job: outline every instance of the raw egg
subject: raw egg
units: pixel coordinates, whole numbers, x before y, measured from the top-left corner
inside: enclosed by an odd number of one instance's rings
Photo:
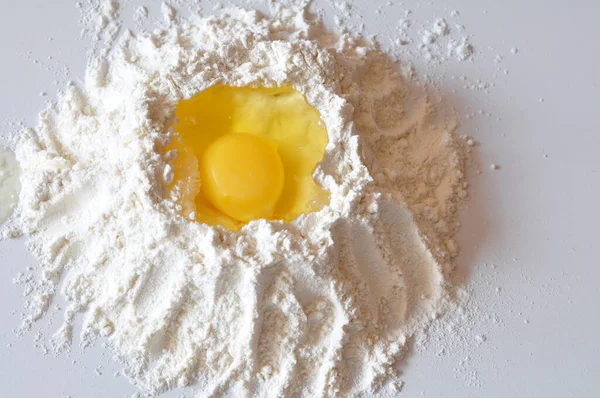
[[[257,219],[292,221],[302,214],[317,211],[329,202],[329,193],[317,184],[312,176],[316,167],[323,158],[328,140],[327,132],[318,111],[307,102],[303,95],[291,87],[262,88],[216,85],[187,100],[180,101],[177,106],[175,129],[178,136],[168,149],[177,151],[178,155],[173,161],[174,177],[171,189],[177,190],[184,217],[194,213],[198,222],[223,226],[233,231],[239,230],[244,224]]]

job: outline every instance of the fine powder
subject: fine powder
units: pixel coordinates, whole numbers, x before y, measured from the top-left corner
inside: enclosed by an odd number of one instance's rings
[[[18,208],[1,233],[6,236],[29,235],[28,247],[40,263],[42,271],[38,278],[17,277],[32,289],[20,332],[25,332],[48,311],[53,297],[59,290],[68,302],[63,323],[51,340],[56,353],[70,349],[76,313],[83,313],[81,344],[86,347],[102,337],[133,383],[150,394],[192,384],[200,396],[353,396],[397,391],[401,386],[396,362],[406,353],[408,340],[440,315],[452,303],[452,259],[459,251],[452,237],[458,228],[457,212],[466,196],[462,144],[452,135],[457,126],[452,112],[440,112],[444,104],[434,101],[409,68],[402,68],[364,37],[330,32],[302,6],[274,6],[270,15],[230,8],[218,16],[183,18],[165,5],[165,26],[150,33],[121,32],[108,18],[119,10],[112,1],[98,28],[110,27],[115,47],[90,59],[83,88],[69,83],[57,102],[41,113],[38,127],[21,132],[15,150],[22,172]],[[319,212],[303,215],[292,223],[253,221],[236,233],[202,224],[182,214],[177,195],[168,190],[173,153],[165,149],[176,135],[171,127],[177,102],[217,84],[240,86],[294,86],[320,113],[330,135],[325,157],[314,173],[315,180],[331,192],[331,203]]]
[[[9,218],[17,204],[20,189],[19,172],[19,166],[12,151],[8,148],[0,146],[0,224],[4,222]]]

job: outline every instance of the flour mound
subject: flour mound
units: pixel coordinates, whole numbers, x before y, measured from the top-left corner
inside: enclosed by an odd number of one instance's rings
[[[103,337],[133,383],[151,394],[193,383],[201,396],[351,396],[397,390],[401,385],[394,363],[403,356],[408,340],[438,316],[448,301],[448,277],[457,248],[451,237],[457,229],[456,211],[465,195],[461,151],[452,133],[456,126],[450,114],[439,114],[425,89],[366,40],[346,34],[338,37],[307,17],[305,8],[279,7],[270,18],[256,12],[233,9],[216,16],[184,20],[169,9],[168,27],[147,34],[122,33],[110,55],[91,58],[83,87],[68,85],[57,103],[42,113],[37,128],[23,131],[15,151],[22,168],[22,190],[12,226],[30,237],[29,247],[42,266],[30,312],[25,317],[21,330],[27,330],[47,311],[52,297],[59,289],[68,302],[63,324],[52,339],[56,351],[69,350],[75,315],[83,312],[82,345],[88,345]],[[236,233],[195,222],[182,214],[178,195],[168,190],[172,155],[165,150],[175,135],[171,128],[176,103],[216,84],[264,86],[289,85],[301,92],[320,113],[330,135],[325,157],[313,175],[331,194],[331,205],[289,223],[253,221]]]

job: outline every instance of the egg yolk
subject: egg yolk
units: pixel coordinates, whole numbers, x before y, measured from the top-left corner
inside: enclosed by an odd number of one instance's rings
[[[277,145],[258,136],[247,134],[230,134],[221,137],[211,144],[205,152],[201,162],[200,169],[202,192],[212,205],[227,215],[238,221],[245,222],[261,218],[270,218],[279,199],[283,188],[284,180],[284,172],[282,163],[277,151]]]
[[[236,231],[251,220],[264,219],[291,222],[302,214],[318,211],[329,202],[329,193],[316,183],[313,176],[316,167],[323,158],[328,140],[327,132],[318,111],[308,103],[302,94],[290,87],[236,87],[216,85],[189,99],[179,101],[176,110],[176,121],[173,126],[178,136],[166,150],[177,150],[177,155],[172,162],[175,177],[169,188],[175,193],[183,216],[194,214],[197,221],[211,225],[218,225]]]

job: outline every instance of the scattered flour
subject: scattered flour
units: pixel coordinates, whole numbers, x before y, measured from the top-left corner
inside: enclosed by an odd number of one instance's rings
[[[470,58],[474,52],[473,46],[471,45],[467,36],[458,37],[454,37],[450,35],[452,31],[451,27],[442,17],[434,21],[431,27],[422,31],[421,40],[421,44],[419,48],[421,52],[430,63],[438,64],[450,57],[455,58],[460,61],[464,61]],[[443,44],[440,42],[443,37],[446,42],[446,55],[443,54]],[[458,25],[454,27],[458,32],[463,29]]]
[[[30,290],[20,334],[25,332],[50,309],[53,296],[59,291],[68,301],[63,324],[50,341],[54,352],[69,351],[76,313],[83,313],[82,346],[87,346],[104,337],[115,357],[123,364],[123,374],[149,394],[195,383],[202,396],[218,395],[283,396],[351,396],[399,391],[402,387],[396,362],[405,355],[408,341],[452,305],[450,275],[458,247],[452,237],[458,228],[457,211],[467,196],[461,142],[454,136],[455,116],[438,101],[433,101],[415,77],[362,37],[347,33],[337,36],[309,17],[305,6],[274,5],[271,16],[230,8],[218,16],[182,18],[167,4],[162,8],[167,26],[147,34],[120,30],[118,2],[91,2],[81,5],[89,36],[116,46],[112,52],[100,51],[90,58],[84,85],[68,84],[57,101],[41,113],[38,126],[21,132],[15,151],[22,169],[20,201],[13,216],[0,232],[5,238],[18,234],[29,236],[28,247],[41,264],[41,275],[19,275],[15,281]],[[293,85],[321,114],[331,141],[314,178],[331,192],[331,205],[289,223],[252,221],[237,234],[182,218],[178,194],[169,190],[165,175],[174,157],[164,149],[175,136],[171,128],[176,103],[216,84],[277,86]],[[437,20],[428,34],[434,44],[452,29],[444,20]],[[143,20],[147,11],[141,11],[135,17]]]
[[[76,3],[81,12],[80,24],[85,28],[82,31],[82,37],[87,37],[91,38],[96,42],[105,42],[110,45],[114,42],[120,30],[121,25],[119,19],[119,11],[120,9],[119,2],[115,0],[82,0]]]

